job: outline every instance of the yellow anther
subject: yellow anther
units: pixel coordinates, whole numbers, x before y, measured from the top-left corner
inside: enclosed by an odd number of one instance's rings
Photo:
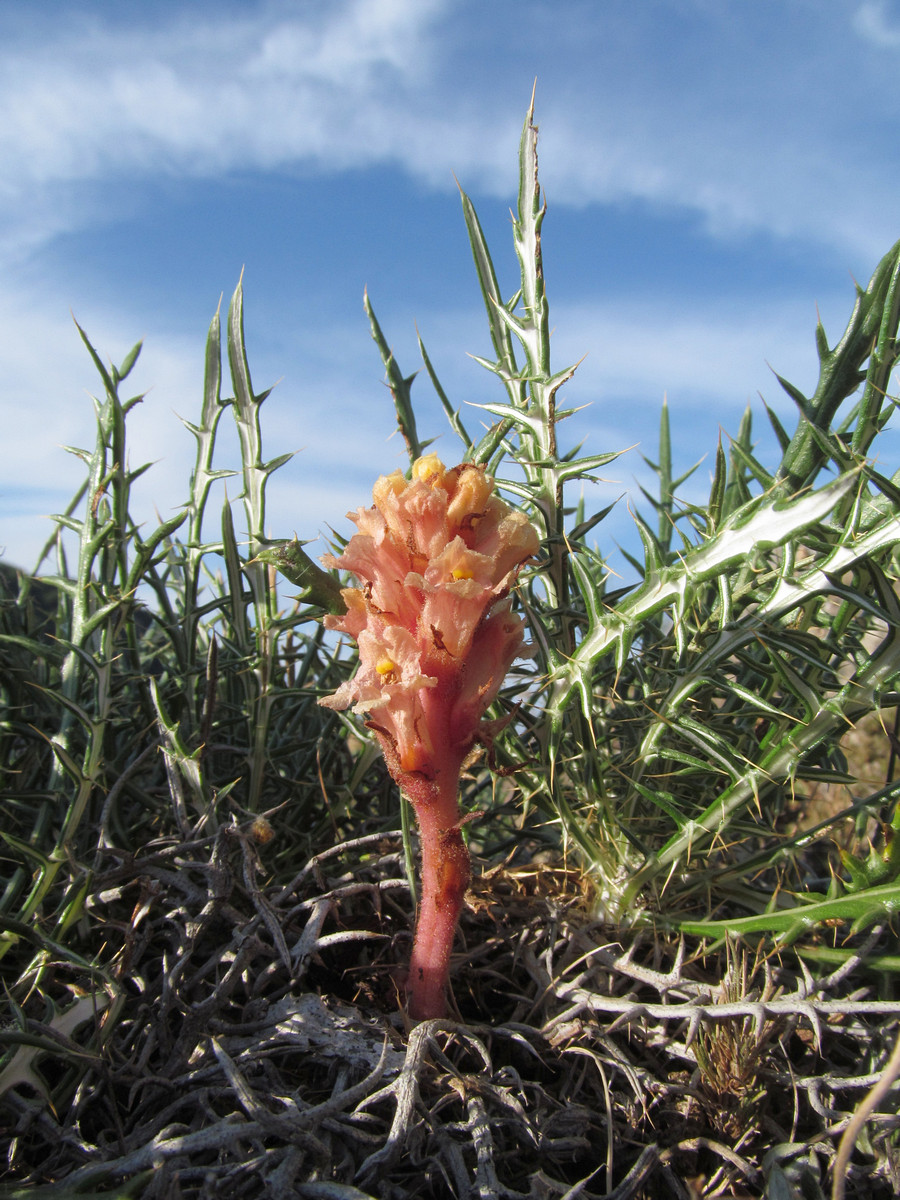
[[[412,470],[413,480],[428,483],[433,487],[442,485],[445,472],[444,465],[436,454],[432,453],[418,458],[413,465]]]
[[[463,567],[458,567],[451,570],[451,577],[455,580],[473,579],[473,572]]]
[[[387,658],[385,658],[378,661],[375,668],[378,674],[382,676],[386,676],[392,673],[396,670],[396,664]]]

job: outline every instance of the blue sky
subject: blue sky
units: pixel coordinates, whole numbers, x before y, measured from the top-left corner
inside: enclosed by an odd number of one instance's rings
[[[366,286],[403,370],[417,369],[416,325],[455,405],[498,398],[494,381],[467,356],[490,350],[454,176],[476,202],[506,292],[517,285],[508,214],[515,199],[518,137],[536,77],[542,179],[549,204],[543,235],[557,368],[587,355],[566,396],[592,449],[640,447],[611,466],[598,505],[647,478],[640,454],[655,457],[660,403],[668,395],[680,467],[713,452],[719,429],[735,431],[743,409],[763,394],[789,424],[794,416],[771,368],[808,391],[816,380],[813,332],[818,307],[832,342],[842,333],[854,293],[900,234],[900,2],[894,0],[382,0],[102,3],[0,0],[0,393],[5,449],[0,488],[0,544],[8,561],[28,568],[80,478],[79,464],[59,447],[91,444],[96,377],[71,322],[73,313],[106,359],[116,361],[144,338],[135,387],[149,393],[130,421],[132,463],[155,461],[140,483],[139,514],[170,513],[185,499],[194,441],[176,419],[198,414],[206,330],[222,294],[229,298],[243,268],[248,352],[257,389],[278,383],[263,412],[267,456],[299,451],[271,482],[268,513],[272,536],[312,537],[369,498],[373,477],[404,464],[380,365],[361,306]],[[457,448],[423,376],[415,385],[422,431],[450,462]],[[598,538],[628,540],[629,515],[623,502]],[[219,466],[236,466],[236,449],[225,441]]]

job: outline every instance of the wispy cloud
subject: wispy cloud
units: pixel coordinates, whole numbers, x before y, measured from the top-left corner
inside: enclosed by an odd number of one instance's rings
[[[21,26],[0,54],[0,163],[0,210],[32,245],[38,240],[42,223],[50,236],[105,199],[95,190],[103,181],[171,176],[212,176],[238,169],[275,169],[306,161],[331,169],[389,160],[399,154],[407,121],[398,120],[428,61],[428,32],[442,9],[441,0],[340,0],[332,5],[305,5],[300,15],[286,15],[278,6],[264,5],[241,17],[215,13],[202,17],[168,13],[159,25],[122,28],[80,11],[62,15],[52,31]]]
[[[55,36],[7,45],[0,62],[4,84],[2,151],[8,171],[7,187],[86,178],[135,168],[205,174],[241,165],[271,168],[310,155],[333,161],[383,154],[394,135],[371,120],[364,103],[379,93],[405,92],[421,78],[423,57],[427,59],[426,33],[442,6],[439,0],[340,0],[332,5],[305,5],[301,16],[282,16],[270,6],[250,8],[248,16],[187,16],[169,12],[160,27],[138,26],[125,29],[77,14],[67,21],[64,13]]]
[[[700,305],[679,316],[674,303],[645,299],[574,306],[563,304],[554,307],[554,316],[561,327],[553,346],[558,357],[575,359],[588,352],[575,378],[580,390],[591,389],[603,400],[627,399],[628,405],[642,404],[651,412],[658,409],[663,394],[682,399],[688,405],[716,404],[721,414],[738,412],[760,391],[776,409],[790,411],[792,403],[778,386],[774,370],[803,388],[814,382],[817,363],[814,342],[815,309],[811,302],[791,302],[768,308],[748,300],[723,311]]]
[[[249,349],[254,386],[272,391],[261,409],[265,457],[294,452],[294,458],[272,477],[268,492],[268,516],[273,535],[311,538],[342,522],[346,510],[368,502],[374,477],[405,464],[402,441],[391,436],[395,426],[388,390],[380,381],[376,352],[360,331],[317,319],[313,312],[302,331],[284,329],[267,356]],[[2,370],[0,374],[0,423],[4,431],[4,468],[0,488],[0,558],[31,568],[37,549],[54,533],[50,515],[62,512],[85,477],[85,465],[64,447],[93,450],[96,433],[92,397],[103,399],[102,384],[75,325],[62,305],[49,306],[40,292],[0,287],[0,329],[2,333]],[[186,502],[197,443],[182,421],[198,421],[202,399],[204,359],[202,339],[177,333],[149,314],[137,367],[121,387],[122,398],[145,395],[127,416],[129,467],[151,466],[134,484],[132,515],[151,528],[158,514],[165,520]],[[134,344],[134,314],[96,305],[76,315],[104,363],[121,363]],[[218,428],[216,467],[239,468],[240,450],[233,421],[226,412]],[[241,493],[239,477],[218,485],[210,511]],[[232,394],[226,363],[222,386],[223,398]],[[243,526],[239,509],[235,518],[239,536]]]
[[[817,242],[870,260],[888,247],[900,225],[900,165],[886,146],[894,139],[900,115],[895,63],[882,52],[900,28],[900,12],[889,18],[885,3],[827,6],[805,0],[791,0],[778,9],[752,4],[710,5],[698,0],[678,4],[649,4],[630,20],[598,20],[582,30],[570,81],[542,100],[544,176],[568,202],[641,203],[649,208],[673,208],[697,214],[710,235],[728,238],[763,232],[808,246]],[[587,58],[595,60],[591,87],[582,87]]]
[[[328,171],[392,162],[431,183],[450,188],[454,170],[470,187],[509,191],[511,157],[532,74],[538,74],[547,182],[556,203],[644,202],[697,212],[715,235],[763,229],[783,237],[812,238],[871,254],[897,225],[898,171],[891,157],[873,151],[868,132],[873,117],[897,116],[896,90],[888,77],[872,73],[866,56],[900,36],[885,3],[827,7],[793,0],[777,19],[751,5],[734,6],[726,21],[714,5],[656,1],[625,18],[618,6],[575,3],[561,22],[553,5],[525,4],[522,54],[507,54],[513,8],[507,0],[480,10],[476,38],[470,6],[453,0],[337,0],[299,7],[268,3],[208,14],[167,9],[159,22],[126,27],[80,7],[30,36],[22,18],[0,54],[0,206],[7,252],[70,227],[111,200],[106,181],[206,176],[251,169],[288,170],[300,164]]]
[[[127,6],[128,14],[92,5],[0,6],[0,261],[9,267],[0,293],[1,397],[7,451],[1,505],[8,556],[27,561],[36,539],[34,510],[59,511],[80,472],[57,445],[90,443],[93,371],[66,314],[71,303],[104,354],[122,355],[141,331],[148,341],[135,386],[152,390],[131,421],[141,460],[160,460],[140,483],[145,520],[182,502],[194,445],[174,414],[194,417],[200,394],[201,344],[133,296],[126,263],[121,279],[92,280],[108,304],[87,313],[76,285],[79,262],[38,253],[62,233],[103,225],[166,201],[166,187],[268,172],[304,177],[357,171],[371,166],[397,167],[400,200],[415,182],[451,190],[454,172],[486,211],[485,194],[514,198],[518,134],[533,79],[537,74],[542,174],[551,207],[591,208],[583,236],[603,236],[603,204],[659,215],[686,214],[707,233],[694,246],[782,237],[798,262],[831,254],[840,290],[848,266],[864,279],[900,227],[900,169],[893,151],[900,114],[895,78],[900,12],[879,0],[827,7],[818,0],[789,0],[777,10],[750,2],[723,7],[708,0],[649,0],[642,6],[569,0],[564,21],[552,0],[318,0],[253,0],[247,4]],[[718,421],[729,428],[757,390],[790,412],[765,362],[804,388],[814,376],[813,303],[829,297],[802,295],[773,309],[752,295],[731,307],[688,286],[665,303],[631,285],[626,298],[596,291],[578,305],[553,292],[557,363],[587,356],[568,401],[594,405],[579,421],[593,444],[613,448],[637,442],[653,457],[659,401],[666,392],[683,431],[711,449]],[[285,332],[270,376],[285,376],[264,413],[273,453],[299,449],[297,460],[273,481],[270,508],[273,529],[309,536],[365,498],[373,475],[400,463],[374,353],[359,324],[350,332],[312,313],[299,334]],[[472,326],[443,301],[438,284],[423,333],[452,397],[493,398],[490,380],[461,366]],[[397,245],[398,274],[407,271],[413,251],[427,262],[428,247]],[[333,471],[336,425],[340,430],[341,477]],[[70,272],[63,289],[53,273],[60,260]],[[404,237],[402,202],[391,237]],[[316,408],[316,396],[327,396],[328,420]],[[21,421],[23,411],[40,412],[38,424]],[[414,346],[401,362],[414,370]]]
[[[655,457],[660,403],[667,393],[678,429],[687,433],[692,445],[677,448],[682,457],[712,451],[720,424],[734,433],[744,407],[761,387],[769,401],[789,415],[790,409],[765,360],[803,388],[815,377],[811,305],[801,304],[756,310],[750,302],[726,312],[699,311],[677,318],[649,295],[627,301],[555,305],[554,365],[585,359],[561,400],[566,406],[589,406],[561,431],[567,443],[585,437],[593,449],[639,448],[639,453]],[[372,346],[358,333],[312,317],[300,337],[286,329],[262,361],[250,346],[254,383],[259,389],[277,383],[262,412],[266,455],[297,451],[295,459],[273,477],[269,493],[268,517],[276,534],[312,537],[330,525],[342,528],[346,509],[367,503],[374,476],[405,464],[403,450]],[[84,475],[80,463],[60,449],[64,444],[90,448],[94,438],[91,395],[98,395],[99,380],[72,322],[63,314],[53,317],[21,291],[0,294],[0,322],[5,334],[0,402],[4,412],[6,462],[0,503],[7,559],[26,563],[53,528],[40,513],[60,512]],[[135,514],[145,523],[170,514],[186,500],[195,442],[178,418],[197,419],[202,391],[202,343],[160,327],[148,327],[140,363],[126,385],[129,395],[146,390],[146,399],[131,412],[128,424],[132,466],[153,462],[136,487]],[[450,398],[474,436],[485,414],[467,404],[498,400],[496,381],[465,354],[485,351],[478,313],[435,310],[426,316],[428,349]],[[110,310],[79,314],[103,359],[121,361],[133,341],[132,317],[119,318]],[[424,375],[414,387],[422,437],[439,436],[438,451],[452,458],[458,445]],[[240,456],[228,414],[221,424],[219,466],[236,466]],[[609,468],[609,477],[620,481],[608,495],[631,489],[632,473],[641,471],[638,453]],[[407,338],[400,355],[405,371],[417,368],[411,339]],[[226,485],[232,498],[240,491],[236,481]]]
[[[855,17],[854,24],[857,31],[863,38],[884,49],[893,49],[900,48],[900,15],[895,6],[892,12],[886,0],[868,0],[859,7]]]

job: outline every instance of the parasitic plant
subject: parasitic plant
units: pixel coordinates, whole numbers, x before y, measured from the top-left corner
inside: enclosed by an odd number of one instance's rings
[[[494,494],[494,481],[481,466],[467,463],[447,470],[434,453],[416,459],[408,482],[400,472],[378,478],[373,491],[374,506],[349,515],[358,528],[340,557],[325,556],[326,565],[351,570],[361,586],[343,589],[346,614],[325,616],[325,624],[357,639],[360,661],[356,674],[320,704],[367,714],[367,724],[379,741],[390,773],[415,810],[420,832],[422,859],[422,895],[407,985],[408,1010],[415,1020],[444,1016],[451,946],[470,876],[468,850],[463,839],[458,793],[461,770],[477,742],[489,746],[499,723],[483,720],[523,642],[523,621],[512,613],[509,592],[523,563],[536,553],[540,541],[533,526]]]

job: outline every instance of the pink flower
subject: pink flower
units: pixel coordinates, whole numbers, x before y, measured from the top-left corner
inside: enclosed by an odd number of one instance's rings
[[[357,675],[320,704],[369,714],[392,770],[396,758],[400,773],[418,772],[435,779],[437,772],[459,768],[477,737],[478,723],[497,693],[523,639],[523,624],[511,611],[508,594],[522,563],[536,553],[540,541],[530,522],[493,494],[494,482],[479,465],[465,464],[447,470],[434,453],[415,461],[410,483],[398,471],[375,482],[373,507],[349,515],[359,528],[340,557],[323,557],[327,566],[346,568],[359,578],[361,586],[342,590],[348,613],[342,617],[326,616],[326,625],[355,637],[360,650]]]
[[[479,737],[490,737],[490,727],[482,721],[523,641],[523,621],[512,613],[509,592],[523,563],[538,551],[539,537],[530,522],[494,494],[494,482],[479,465],[463,464],[447,470],[434,453],[415,461],[410,482],[399,472],[378,478],[373,490],[374,506],[349,515],[358,528],[340,557],[324,556],[325,565],[351,570],[361,585],[341,591],[348,611],[342,616],[325,616],[326,626],[346,633],[358,642],[359,666],[355,676],[319,704],[362,713],[380,741],[389,770],[416,810],[422,845],[422,899],[407,991],[413,1017],[442,1016],[451,944],[469,877],[469,856],[461,835],[457,794],[461,766]]]

